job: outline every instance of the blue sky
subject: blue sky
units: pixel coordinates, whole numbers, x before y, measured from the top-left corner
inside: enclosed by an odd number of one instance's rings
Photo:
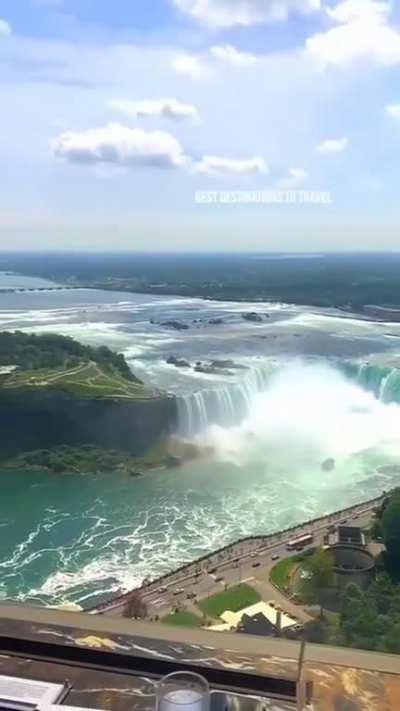
[[[0,249],[24,248],[239,249],[395,249],[399,248],[400,48],[400,14],[392,3],[381,0],[113,0],[0,0],[0,152],[3,177],[0,198]],[[257,191],[296,191],[296,204],[197,204],[195,191]],[[331,204],[300,204],[300,191],[330,193]]]

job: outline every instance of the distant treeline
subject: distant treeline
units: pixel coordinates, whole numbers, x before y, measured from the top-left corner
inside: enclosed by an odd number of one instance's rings
[[[22,370],[50,369],[63,368],[69,369],[83,362],[94,361],[105,370],[116,372],[126,379],[135,382],[140,382],[134,375],[127,364],[123,355],[115,353],[105,346],[95,347],[86,346],[71,338],[55,334],[46,334],[40,335],[28,334],[17,331],[0,333],[0,366],[16,365]]]
[[[302,304],[345,307],[360,310],[367,304],[400,306],[400,253],[375,253],[299,255],[254,254],[141,254],[121,253],[59,253],[6,254],[0,255],[0,269],[38,276],[71,286],[88,286],[98,288],[164,294],[177,294],[190,297],[196,296],[215,299],[247,301],[268,300]]]

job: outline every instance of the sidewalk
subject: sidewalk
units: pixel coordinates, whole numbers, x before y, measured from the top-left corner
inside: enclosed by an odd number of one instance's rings
[[[297,618],[304,624],[313,620],[314,618],[306,612],[303,607],[292,602],[267,580],[266,581],[255,578],[251,583],[251,586],[258,591],[263,600],[267,602],[271,600],[281,606],[284,611]]]

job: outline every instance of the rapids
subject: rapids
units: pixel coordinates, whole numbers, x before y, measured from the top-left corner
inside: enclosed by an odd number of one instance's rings
[[[31,472],[3,473],[0,503],[0,597],[49,604],[72,602],[85,605],[162,573],[240,537],[277,530],[379,494],[400,482],[400,324],[376,322],[336,311],[276,304],[230,303],[84,290],[2,294],[0,302],[0,328],[66,334],[90,344],[107,345],[123,353],[134,371],[148,384],[168,391],[177,397],[179,413],[178,436],[204,444],[209,455],[173,470],[153,472],[137,479],[118,474],[57,476]],[[195,371],[195,362],[231,359],[242,368],[212,373]],[[249,310],[269,315],[262,323],[247,322],[242,315]],[[184,321],[188,328],[179,332],[161,324],[174,320]],[[191,365],[182,369],[166,361],[171,355]],[[326,472],[321,465],[328,458],[334,459],[334,469]]]

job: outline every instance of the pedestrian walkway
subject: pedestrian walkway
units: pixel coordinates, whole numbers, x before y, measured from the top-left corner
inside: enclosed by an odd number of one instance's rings
[[[303,625],[313,620],[314,618],[306,612],[303,607],[292,602],[271,583],[267,580],[254,579],[251,584],[254,588],[261,596],[263,600],[267,601],[272,600],[292,616],[297,618]]]

